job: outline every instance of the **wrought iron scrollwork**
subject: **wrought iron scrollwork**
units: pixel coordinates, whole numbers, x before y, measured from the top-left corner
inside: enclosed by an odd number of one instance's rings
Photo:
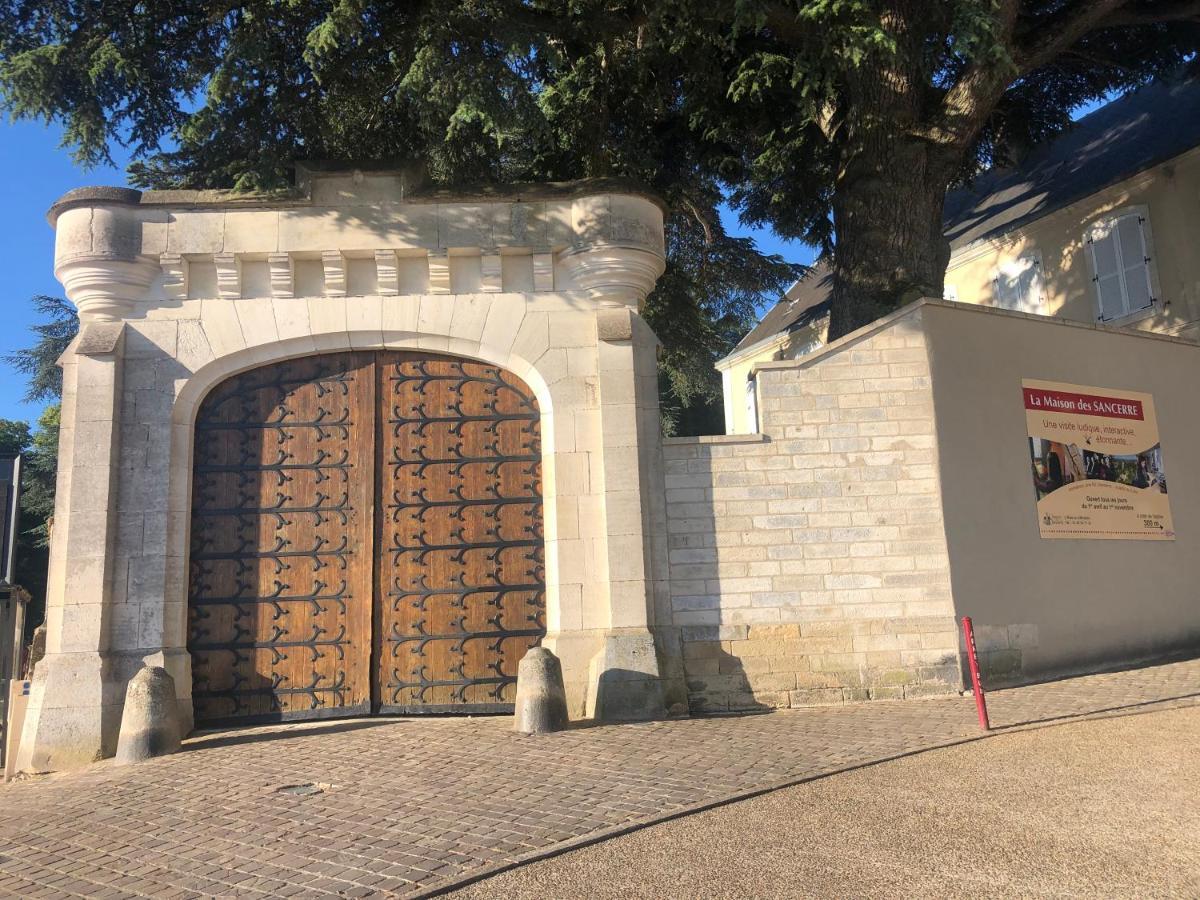
[[[392,626],[384,636],[392,665],[385,667],[384,704],[407,712],[455,707],[502,708],[512,702],[517,660],[544,635],[545,580],[542,523],[540,424],[537,402],[525,386],[494,367],[457,361],[403,361],[388,371],[389,416],[385,423],[393,443],[386,457],[391,477],[388,506],[390,529],[384,548],[394,575],[387,584]]]
[[[349,560],[363,549],[351,544],[345,529],[356,508],[351,498],[352,444],[361,431],[373,431],[373,422],[359,430],[352,400],[362,386],[350,356],[322,356],[252,371],[225,382],[204,402],[197,420],[193,490],[189,649],[193,655],[194,701],[198,720],[275,718],[343,707],[347,694],[346,660],[356,637],[347,629],[347,615],[357,601],[346,577]]]

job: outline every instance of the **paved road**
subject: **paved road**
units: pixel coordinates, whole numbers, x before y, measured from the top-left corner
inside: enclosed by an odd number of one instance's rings
[[[783,711],[768,714],[583,728],[541,737],[515,735],[507,718],[383,719],[251,729],[191,739],[180,753],[122,769],[106,763],[75,773],[0,787],[0,897],[179,898],[222,897],[400,897],[446,889],[474,876],[724,800],[912,752],[975,740],[979,735],[970,698],[948,698]],[[1112,674],[1091,676],[991,694],[993,721],[1007,729],[1078,716],[1119,714],[1200,703],[1200,659]],[[910,834],[927,824],[951,835],[932,806],[910,824]],[[320,793],[294,793],[289,787],[316,783]],[[871,825],[872,818],[850,811],[855,826]],[[857,839],[847,832],[841,841],[852,848]],[[752,841],[755,828],[737,840]]]
[[[1086,896],[1093,897],[1198,897],[1200,887],[1200,708],[1192,707],[1029,730],[931,752],[816,781],[663,824],[508,872],[449,895],[459,900],[607,898],[940,897]]]

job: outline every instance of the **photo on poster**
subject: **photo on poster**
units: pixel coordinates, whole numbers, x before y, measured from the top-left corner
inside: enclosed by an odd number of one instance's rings
[[[1068,484],[1090,479],[1125,484],[1141,489],[1154,487],[1163,493],[1167,493],[1166,475],[1163,469],[1161,446],[1157,444],[1149,450],[1135,455],[1116,455],[1099,453],[1080,448],[1076,443],[1066,444],[1030,437],[1029,441],[1034,485],[1039,501],[1052,492]]]
[[[1138,392],[1029,380],[1022,382],[1028,429],[1028,452],[1042,538],[1172,540],[1174,533],[1167,494],[1167,479],[1152,396]]]

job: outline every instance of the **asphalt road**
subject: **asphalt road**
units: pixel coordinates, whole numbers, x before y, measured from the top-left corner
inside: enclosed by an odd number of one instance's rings
[[[1200,897],[1200,707],[1139,713],[1016,732],[834,776],[667,823],[502,874],[450,895],[457,898],[584,898],[949,897],[987,896]]]

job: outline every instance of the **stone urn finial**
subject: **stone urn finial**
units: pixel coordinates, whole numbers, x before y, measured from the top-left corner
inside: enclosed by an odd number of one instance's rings
[[[137,301],[142,298],[161,271],[157,258],[142,254],[142,221],[139,214],[140,192],[129,188],[95,187],[70,191],[54,204],[48,215],[56,230],[55,273],[69,298],[77,306],[82,323],[119,321],[128,316]]]

